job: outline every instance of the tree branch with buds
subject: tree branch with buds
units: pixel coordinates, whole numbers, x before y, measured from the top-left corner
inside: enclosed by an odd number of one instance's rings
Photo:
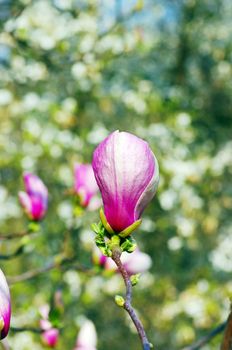
[[[73,269],[87,273],[91,272],[89,268],[79,263],[76,263],[76,257],[71,257],[69,258],[62,254],[58,254],[53,257],[51,261],[46,263],[43,267],[35,269],[29,270],[19,275],[11,276],[7,276],[7,278],[9,285],[10,285],[28,280],[35,278],[40,275],[57,268],[61,268],[70,267],[70,263]]]
[[[122,299],[122,305],[119,306],[121,306],[127,311],[137,330],[139,336],[143,347],[143,350],[150,350],[151,346],[148,340],[143,326],[142,323],[136,314],[131,304],[132,298],[132,283],[128,274],[120,259],[121,255],[121,252],[120,247],[114,247],[112,250],[112,255],[111,257],[117,266],[119,271],[121,274],[123,278],[126,288],[126,298],[124,302],[122,297],[121,301]]]
[[[15,252],[5,255],[0,255],[0,260],[9,260],[18,256],[24,253],[24,249],[25,245],[24,244],[20,246],[14,251]]]
[[[4,235],[5,234],[1,235],[0,236],[0,241],[11,240],[21,238],[29,234],[29,232],[28,231],[24,231],[22,232],[16,233],[12,233]]]

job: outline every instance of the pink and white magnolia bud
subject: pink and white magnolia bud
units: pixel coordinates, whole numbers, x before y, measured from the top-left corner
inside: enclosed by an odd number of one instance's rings
[[[59,335],[59,330],[56,328],[54,328],[49,320],[49,312],[50,308],[48,304],[45,304],[40,307],[39,311],[42,318],[40,321],[40,327],[43,331],[41,335],[43,343],[49,347],[53,348],[54,347],[55,347],[58,341]]]
[[[42,181],[39,177],[33,174],[29,173],[25,173],[23,176],[26,192],[19,192],[19,200],[29,218],[37,221],[41,220],[44,216],[47,210],[48,202],[48,191],[46,187]]]
[[[6,337],[8,333],[10,325],[11,311],[11,306],[10,293],[8,285],[5,277],[1,269],[0,270],[0,339],[2,339]]]
[[[104,213],[108,223],[115,232],[121,232],[139,219],[143,211],[155,194],[158,185],[159,177],[159,172],[158,163],[147,142],[127,132],[123,132],[115,131],[99,144],[93,155],[93,170],[102,196],[104,207]]]
[[[82,326],[79,332],[74,350],[96,350],[97,340],[97,335],[96,330],[94,325],[90,320],[86,320]]]
[[[44,331],[41,336],[42,336],[43,343],[48,346],[52,348],[54,348],[56,345],[58,341],[59,335],[59,330],[56,328],[51,328],[49,329]]]
[[[96,196],[99,190],[98,185],[97,185],[91,164],[82,164],[76,163],[74,169],[74,187],[75,191],[78,195],[80,198],[80,202],[83,207],[87,207],[91,210],[93,210],[97,209],[101,206],[101,202],[99,198]]]

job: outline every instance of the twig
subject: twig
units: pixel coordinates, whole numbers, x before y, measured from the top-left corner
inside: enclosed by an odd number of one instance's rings
[[[22,246],[18,247],[16,251],[10,254],[6,255],[0,255],[0,260],[9,260],[22,254],[24,250],[24,245],[20,245]]]
[[[11,325],[10,330],[13,332],[26,332],[26,331],[34,333],[40,334],[45,330],[39,329],[41,328],[29,327],[12,327]]]
[[[13,276],[7,276],[7,278],[9,285],[10,285],[21,282],[27,280],[31,279],[52,269],[59,266],[61,264],[57,264],[57,262],[53,261],[49,263],[48,263],[43,267],[37,269],[31,270],[28,271],[19,275]]]
[[[26,272],[19,275],[13,276],[7,276],[7,280],[9,284],[10,285],[11,285],[31,279],[36,277],[53,269],[57,268],[64,267],[64,265],[73,263],[76,259],[76,257],[68,258],[64,256],[58,254],[58,255],[54,256],[52,261],[47,263],[43,267],[36,269],[30,270]],[[74,267],[77,270],[84,272],[89,272],[89,268],[84,266],[80,264],[75,264]]]
[[[123,306],[126,311],[127,311],[137,330],[139,336],[141,340],[143,348],[143,350],[150,350],[151,348],[144,329],[142,324],[135,312],[131,304],[132,296],[132,284],[129,276],[120,259],[121,253],[120,249],[116,248],[115,247],[112,251],[112,258],[116,265],[117,265],[118,269],[122,276],[123,277],[126,288],[126,298],[125,302]]]
[[[1,235],[0,238],[0,240],[10,240],[14,239],[21,238],[29,234],[33,234],[26,231],[22,231],[24,232],[17,233],[13,233],[5,235]]]
[[[225,331],[223,339],[220,350],[232,350],[232,308],[230,312],[230,313],[226,322],[225,323]]]
[[[197,342],[193,344],[182,349],[183,350],[197,350],[201,348],[206,344],[210,342],[212,338],[213,338],[217,335],[221,333],[225,328],[226,324],[226,322],[224,322],[218,326],[214,329],[207,335],[198,340]]]

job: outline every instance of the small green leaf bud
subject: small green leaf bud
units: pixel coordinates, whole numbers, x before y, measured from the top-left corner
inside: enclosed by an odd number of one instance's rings
[[[131,275],[130,278],[132,285],[133,286],[134,286],[139,282],[140,274],[134,274],[136,275]]]
[[[118,306],[123,307],[125,303],[125,299],[121,296],[120,295],[116,295],[115,298],[115,302]]]
[[[101,251],[103,255],[110,257],[112,256],[112,253],[108,246],[105,245],[105,246],[98,245],[98,247]]]

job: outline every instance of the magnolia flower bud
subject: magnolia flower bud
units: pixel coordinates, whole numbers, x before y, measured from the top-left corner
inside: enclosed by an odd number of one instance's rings
[[[59,335],[59,330],[55,328],[51,328],[47,330],[45,330],[42,334],[42,339],[44,343],[45,344],[50,347],[52,348],[55,347],[58,341]]]
[[[46,187],[42,181],[39,177],[33,174],[29,173],[25,173],[23,177],[25,186],[26,192],[19,192],[19,200],[29,218],[37,221],[41,220],[44,216],[47,210],[48,200],[48,191]]]
[[[76,345],[74,350],[96,350],[97,340],[97,335],[96,330],[94,325],[90,320],[86,320],[82,326],[80,330],[77,338]]]
[[[101,192],[104,206],[104,213],[108,223],[115,232],[120,232],[136,222],[140,217],[143,211],[154,195],[158,186],[159,176],[159,172],[158,163],[154,155],[146,142],[130,133],[115,131],[99,144],[94,152],[92,164],[97,183]]]
[[[49,314],[50,308],[48,304],[45,304],[40,307],[39,311],[42,318],[40,321],[40,327],[43,331],[41,335],[43,343],[49,347],[53,348],[54,347],[55,347],[58,341],[59,335],[59,330],[56,328],[54,328],[49,320]]]
[[[101,206],[101,202],[100,199],[95,195],[98,193],[99,189],[95,179],[93,171],[92,166],[91,164],[81,164],[77,163],[76,165],[75,163],[74,174],[74,187],[75,191],[78,195],[80,198],[80,203],[83,207],[87,207],[91,210],[93,210],[97,209]]]
[[[8,333],[10,325],[11,311],[11,305],[9,288],[7,282],[3,273],[1,269],[0,270],[0,339],[2,339],[6,337]]]

